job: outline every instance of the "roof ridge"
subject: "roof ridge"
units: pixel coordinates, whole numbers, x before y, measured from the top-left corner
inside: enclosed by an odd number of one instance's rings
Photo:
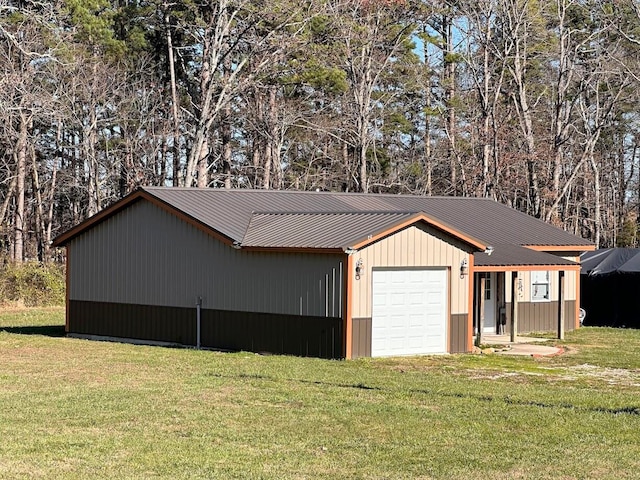
[[[298,194],[310,194],[332,196],[356,196],[373,197],[402,198],[425,198],[455,200],[459,201],[478,200],[488,201],[512,208],[508,205],[503,204],[491,198],[486,197],[464,196],[428,195],[405,193],[378,193],[323,191],[311,190],[284,190],[262,189],[238,188],[227,189],[223,188],[210,188],[159,186],[142,186],[138,189],[147,190],[175,190],[196,192],[237,193],[241,192],[246,193],[289,194],[293,195]]]
[[[251,211],[252,215],[378,215],[382,214],[401,215],[410,215],[424,213],[422,210],[349,210],[347,211],[331,210],[325,211]]]

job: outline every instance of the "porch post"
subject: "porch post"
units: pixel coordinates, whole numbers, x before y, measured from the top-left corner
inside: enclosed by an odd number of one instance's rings
[[[565,315],[564,286],[564,281],[565,271],[559,271],[558,282],[558,303],[559,301],[558,310],[558,326],[557,324],[558,339],[564,339],[564,319]]]
[[[511,325],[510,342],[516,342],[517,336],[518,321],[517,316],[518,309],[517,302],[517,278],[518,274],[517,270],[512,272],[511,297]]]
[[[479,300],[478,330],[476,340],[476,344],[479,346],[482,342],[482,335],[484,324],[485,289],[486,279],[485,275],[481,273],[480,275],[479,290],[478,294]]]

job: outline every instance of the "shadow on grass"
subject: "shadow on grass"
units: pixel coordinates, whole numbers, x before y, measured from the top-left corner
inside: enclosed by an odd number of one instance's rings
[[[23,335],[40,335],[52,337],[61,337],[65,336],[65,329],[64,325],[47,325],[43,326],[32,326],[10,327],[0,327],[0,331],[3,331],[9,333]]]
[[[640,406],[625,406],[617,408],[612,408],[601,406],[587,406],[561,402],[556,403],[517,399],[507,395],[487,395],[474,393],[448,392],[439,390],[417,389],[407,389],[407,393],[454,398],[469,399],[486,402],[501,402],[505,404],[539,408],[560,409],[601,413],[612,415],[619,415],[623,414],[635,416],[640,416]],[[302,379],[289,378],[284,381],[331,387],[347,388],[385,392],[391,392],[395,389],[376,386],[371,386],[361,383],[340,383]],[[220,378],[234,378],[279,381],[276,377],[252,374],[226,375],[210,372],[209,376]]]

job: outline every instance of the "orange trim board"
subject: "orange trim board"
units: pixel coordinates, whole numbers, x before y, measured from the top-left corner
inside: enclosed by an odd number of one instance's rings
[[[482,250],[486,250],[487,246],[479,240],[467,235],[440,221],[423,213],[419,213],[412,216],[405,220],[400,222],[385,230],[377,233],[349,247],[355,249],[360,249],[369,245],[406,227],[421,221],[433,227],[451,235],[476,248]]]

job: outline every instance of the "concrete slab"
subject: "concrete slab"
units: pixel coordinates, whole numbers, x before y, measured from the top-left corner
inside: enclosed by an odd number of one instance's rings
[[[511,342],[509,335],[484,334],[482,337],[482,343],[486,345],[504,345],[508,347],[507,349],[494,352],[494,354],[532,356],[537,357],[558,355],[564,352],[563,348],[545,345],[539,345],[538,343],[547,341],[549,338],[543,338],[520,336],[516,337],[516,342]]]
[[[510,335],[506,334],[502,335],[494,334],[482,334],[482,344],[496,344],[511,345],[513,344],[510,339]],[[524,343],[531,343],[544,342],[550,339],[546,338],[531,337],[521,336],[516,336],[516,344]]]
[[[495,352],[496,354],[509,355],[517,355],[538,357],[549,356],[553,356],[561,354],[565,351],[562,348],[558,347],[542,345],[519,343],[511,344],[509,349],[503,351]]]

